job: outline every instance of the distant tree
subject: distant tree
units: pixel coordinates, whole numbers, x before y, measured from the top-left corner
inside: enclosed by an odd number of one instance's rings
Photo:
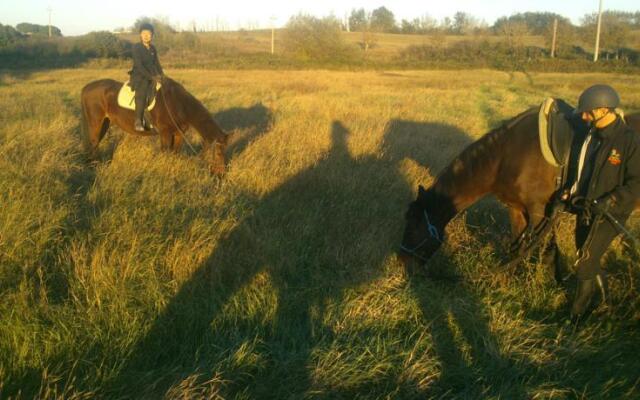
[[[144,16],[137,18],[132,27],[132,29],[135,33],[139,32],[140,25],[147,23],[151,24],[154,28],[155,35],[160,36],[167,34],[172,34],[176,32],[173,26],[169,24],[168,20],[159,18],[152,18]]]
[[[507,21],[500,25],[500,29],[497,33],[505,37],[508,45],[511,49],[518,49],[524,46],[524,37],[530,34],[528,26],[525,21]]]
[[[285,49],[292,54],[301,59],[307,60],[326,61],[347,56],[347,47],[341,33],[341,24],[339,20],[333,16],[323,18],[319,18],[308,15],[300,14],[290,18],[286,25],[283,40]]]
[[[523,24],[526,25],[529,34],[536,35],[543,35],[553,23],[554,19],[570,24],[570,21],[566,18],[558,14],[547,12],[527,12],[523,13],[519,13],[506,17],[501,17],[497,19],[493,26],[493,30],[497,33],[500,33],[510,29],[509,27],[505,27],[504,25],[518,26]]]
[[[8,45],[16,42],[25,36],[11,26],[5,25],[0,24],[0,47],[4,47]]]
[[[427,15],[411,20],[402,19],[400,26],[400,32],[408,34],[424,34],[432,32],[436,29],[437,25],[437,21],[433,18]]]
[[[400,25],[400,31],[405,34],[413,34],[417,33],[418,29],[418,27],[416,23],[416,19],[410,21],[405,19],[402,19]]]
[[[474,32],[474,30],[480,26],[478,19],[467,13],[463,12],[458,12],[454,15],[452,29],[453,33],[460,35],[468,35]]]
[[[16,30],[24,34],[30,34],[36,36],[49,36],[49,25],[41,25],[29,23],[21,23],[16,26]],[[61,31],[58,27],[51,26],[51,32],[52,36],[56,36],[58,37],[62,36]]]
[[[617,12],[607,11],[603,13],[601,27],[600,45],[601,49],[608,50],[615,54],[615,59],[619,58],[621,50],[629,45],[630,33],[632,26],[627,17]],[[593,39],[592,44],[595,40],[597,21],[597,13],[585,15],[582,20],[582,26],[586,37]]]
[[[612,10],[608,10],[603,13],[603,15],[607,15],[613,18],[617,21],[623,24],[628,26],[632,29],[636,29],[640,28],[640,11],[635,12],[631,12]]]
[[[562,17],[558,17],[558,23],[556,39],[556,53],[559,57],[565,55],[574,51],[573,47],[577,42],[578,37],[577,32],[577,28],[571,23],[569,19]],[[551,48],[553,37],[553,23],[552,21],[544,32],[545,44],[547,50]]]
[[[371,16],[371,30],[379,32],[392,32],[397,31],[396,23],[394,14],[391,11],[384,7],[380,7],[372,11]]]
[[[362,31],[369,28],[370,17],[364,9],[363,7],[359,9],[353,9],[349,17],[349,26],[351,31]]]
[[[450,17],[446,16],[442,21],[440,25],[440,28],[441,32],[446,33],[452,33],[453,29],[453,22]]]
[[[125,57],[129,54],[131,43],[127,41],[122,40],[112,33],[107,31],[99,31],[95,32],[91,32],[79,38],[78,43],[79,50],[86,55],[91,57],[112,58],[121,58]]]
[[[425,14],[418,19],[419,21],[419,28],[418,33],[428,33],[434,31],[437,27],[437,20],[427,14]]]

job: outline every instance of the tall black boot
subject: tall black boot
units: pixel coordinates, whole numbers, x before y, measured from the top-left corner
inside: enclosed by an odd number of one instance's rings
[[[578,280],[578,283],[576,293],[571,311],[571,316],[573,320],[577,320],[584,315],[591,303],[593,296],[596,292],[599,292],[600,298],[600,304],[604,306],[605,308],[608,307],[608,299],[609,299],[607,275],[605,271],[601,271],[594,279],[584,280]]]
[[[596,291],[596,279],[590,279],[586,280],[578,280],[577,284],[577,288],[574,300],[572,305],[571,312],[571,316],[572,320],[576,321],[582,317],[585,313],[591,302],[593,295]]]

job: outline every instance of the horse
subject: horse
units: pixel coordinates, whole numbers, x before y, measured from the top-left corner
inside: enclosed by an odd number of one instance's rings
[[[492,194],[507,207],[511,226],[512,248],[524,234],[540,226],[557,191],[557,179],[561,173],[560,168],[548,163],[540,150],[538,128],[538,113],[536,109],[529,109],[495,128],[465,148],[436,178],[427,190],[420,184],[416,200],[410,203],[405,215],[406,223],[399,255],[405,263],[412,258],[424,266],[445,241],[445,226],[457,215],[485,195]],[[544,260],[545,264],[552,254],[554,259],[558,248],[555,240],[555,235],[551,234]],[[626,123],[640,133],[640,113],[626,116]],[[556,263],[556,278],[565,271],[559,271]],[[515,265],[512,260],[505,265]]]
[[[90,159],[95,161],[99,144],[108,130],[111,123],[115,124],[127,133],[146,136],[159,135],[163,151],[179,152],[185,139],[183,135],[189,127],[195,128],[203,138],[205,159],[210,159],[209,169],[212,174],[222,175],[225,170],[225,151],[229,136],[217,124],[202,103],[191,94],[181,85],[172,79],[165,77],[156,95],[156,105],[150,112],[155,127],[148,131],[139,132],[134,129],[134,111],[119,106],[117,100],[118,94],[124,83],[109,79],[103,79],[90,82],[81,90],[81,101],[85,135],[85,144]]]

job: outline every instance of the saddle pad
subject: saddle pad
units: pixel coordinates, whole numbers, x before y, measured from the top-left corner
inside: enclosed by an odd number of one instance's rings
[[[135,93],[129,85],[129,81],[126,81],[123,85],[118,94],[118,105],[126,109],[135,110]],[[155,105],[155,96],[149,105],[148,104],[147,110],[152,110]],[[156,92],[161,88],[161,84],[157,82],[156,87]]]

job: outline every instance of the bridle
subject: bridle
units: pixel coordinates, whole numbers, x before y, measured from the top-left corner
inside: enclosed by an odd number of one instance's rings
[[[439,243],[443,243],[443,239],[438,231],[437,227],[430,222],[430,218],[426,210],[427,209],[423,210],[423,215],[426,223],[428,236],[416,246],[412,248],[409,248],[401,244],[400,249],[404,252],[410,255],[419,259],[424,262],[428,261],[426,258],[418,254],[417,251],[427,243],[431,239],[436,239]]]

